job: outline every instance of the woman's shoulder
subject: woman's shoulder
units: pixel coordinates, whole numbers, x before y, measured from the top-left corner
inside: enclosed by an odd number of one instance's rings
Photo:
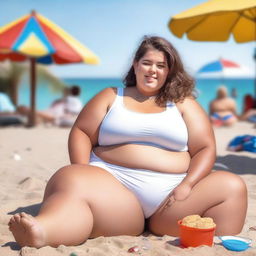
[[[106,99],[111,99],[117,95],[117,88],[113,87],[110,87],[106,88],[102,90],[98,93],[95,95],[93,99],[97,100],[101,99],[100,100],[104,99],[108,100]]]
[[[87,107],[93,106],[105,106],[107,107],[111,105],[116,97],[117,93],[117,88],[113,87],[109,87],[104,89],[98,93],[88,102]]]
[[[196,105],[196,106],[199,105],[199,104],[195,98],[191,96],[192,97],[187,97],[180,101],[176,103],[176,106],[179,108],[183,108],[190,107]]]
[[[199,111],[200,113],[203,109],[201,105],[200,105],[194,97],[186,97],[185,99],[181,101],[176,103],[176,105],[180,112],[183,113],[190,112],[190,113]]]
[[[109,87],[107,88],[106,88],[99,92],[98,94],[102,96],[112,96],[117,94],[117,88],[115,87]]]

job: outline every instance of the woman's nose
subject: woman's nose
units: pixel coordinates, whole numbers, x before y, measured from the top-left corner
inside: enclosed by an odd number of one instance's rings
[[[150,72],[155,73],[156,71],[156,66],[155,65],[151,65],[149,69]]]

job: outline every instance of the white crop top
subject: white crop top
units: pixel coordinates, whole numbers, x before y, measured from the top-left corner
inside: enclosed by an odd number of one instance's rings
[[[100,146],[105,146],[123,144],[141,144],[150,145],[174,151],[187,151],[188,133],[186,125],[179,111],[174,103],[168,102],[165,111],[158,113],[142,113],[127,109],[123,103],[123,88],[117,88],[117,95],[111,107],[101,123],[99,134],[98,142]]]

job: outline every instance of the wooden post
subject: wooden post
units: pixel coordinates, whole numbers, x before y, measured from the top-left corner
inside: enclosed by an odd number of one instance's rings
[[[30,110],[31,110],[29,115],[28,126],[31,127],[35,126],[36,122],[36,60],[35,58],[31,58],[30,61],[30,98]]]

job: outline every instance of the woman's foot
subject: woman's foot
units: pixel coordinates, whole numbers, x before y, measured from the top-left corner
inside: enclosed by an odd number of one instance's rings
[[[8,224],[9,226],[10,231],[12,232],[14,237],[16,241],[21,247],[26,246],[34,247],[39,248],[45,245],[45,234],[41,225],[34,217],[30,215],[23,212],[21,213],[15,214],[10,220]]]

